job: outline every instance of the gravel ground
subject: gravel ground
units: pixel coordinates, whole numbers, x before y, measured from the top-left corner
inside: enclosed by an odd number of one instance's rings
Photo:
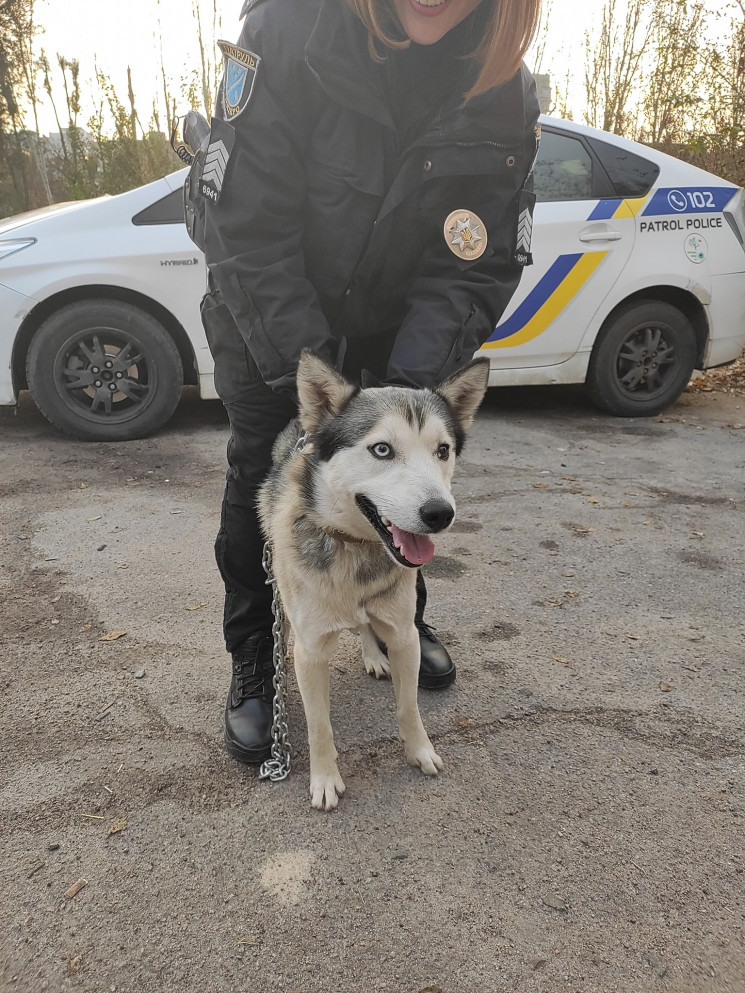
[[[292,676],[289,707],[297,764],[289,780],[272,786],[227,757],[220,740],[229,666],[220,642],[221,590],[212,555],[224,471],[225,419],[219,404],[201,402],[187,392],[173,421],[156,438],[116,445],[75,443],[54,434],[24,395],[18,411],[0,410],[0,683],[4,705],[0,714],[0,992],[102,993],[436,993],[714,993],[745,990],[745,731],[741,693],[745,666],[744,574],[745,389],[708,374],[659,419],[618,420],[599,414],[573,389],[490,391],[456,476],[457,520],[428,569],[432,621],[457,658],[459,680],[445,693],[421,693],[421,713],[447,769],[434,781],[407,767],[395,735],[391,686],[366,677],[355,641],[345,637],[332,669],[332,714],[347,793],[333,815],[309,809],[304,717]]]

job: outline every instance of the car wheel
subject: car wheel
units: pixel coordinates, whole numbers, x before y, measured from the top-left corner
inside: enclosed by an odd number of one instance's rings
[[[179,400],[183,383],[183,370],[179,353],[172,339],[157,320],[138,307],[117,300],[91,299],[67,305],[44,321],[32,339],[27,358],[27,381],[34,401],[42,413],[55,427],[82,440],[118,441],[142,437],[154,431],[169,419]]]
[[[586,384],[591,399],[602,409],[623,417],[655,415],[665,409],[683,392],[695,367],[697,346],[694,329],[683,313],[668,303],[648,301],[629,305],[610,317],[599,333],[591,357]]]

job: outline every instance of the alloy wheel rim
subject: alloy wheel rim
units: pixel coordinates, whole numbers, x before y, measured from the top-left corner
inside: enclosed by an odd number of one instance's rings
[[[96,422],[118,423],[137,417],[151,402],[157,389],[157,368],[136,337],[116,328],[97,327],[76,333],[58,351],[54,366],[54,381],[65,405],[78,416]]]

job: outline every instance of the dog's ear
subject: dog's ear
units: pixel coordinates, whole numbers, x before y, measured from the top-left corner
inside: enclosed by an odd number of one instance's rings
[[[460,370],[452,374],[436,387],[435,391],[446,400],[461,429],[465,431],[470,427],[487,389],[490,364],[489,358],[479,357]]]
[[[357,392],[357,387],[347,381],[330,366],[309,349],[304,349],[300,357],[297,372],[297,389],[299,401],[299,415],[303,430],[312,434],[327,416],[337,414],[348,400]]]

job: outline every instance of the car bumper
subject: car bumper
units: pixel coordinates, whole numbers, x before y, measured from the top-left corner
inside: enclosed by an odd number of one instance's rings
[[[0,285],[0,405],[16,404],[17,396],[14,387],[12,373],[12,360],[14,345],[19,327],[32,304],[31,299],[1,284]]]
[[[711,276],[711,303],[708,307],[710,326],[713,330],[708,342],[704,357],[703,368],[710,368],[733,361],[740,355],[745,347],[745,275],[741,273]]]

